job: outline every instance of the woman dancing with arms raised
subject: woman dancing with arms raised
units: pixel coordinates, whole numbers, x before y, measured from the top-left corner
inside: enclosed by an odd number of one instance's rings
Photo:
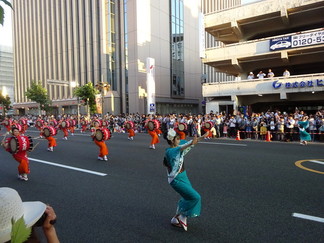
[[[198,192],[194,189],[191,184],[184,168],[184,156],[197,144],[199,140],[203,139],[208,136],[208,132],[202,136],[198,138],[195,136],[193,140],[188,141],[184,140],[180,140],[179,136],[172,128],[168,130],[167,137],[167,141],[170,146],[166,150],[163,163],[167,168],[168,177],[168,181],[172,188],[181,195],[182,198],[179,200],[178,205],[175,216],[171,220],[171,224],[174,226],[181,227],[187,232],[187,217],[196,217],[200,215],[201,207],[201,197]]]

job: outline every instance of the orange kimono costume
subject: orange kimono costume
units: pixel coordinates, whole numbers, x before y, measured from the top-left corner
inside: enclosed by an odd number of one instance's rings
[[[203,131],[206,133],[209,132],[208,136],[207,137],[208,139],[212,138],[213,135],[211,131],[210,133],[210,129],[204,128],[203,127]]]
[[[129,128],[131,129],[128,129],[128,135],[129,133],[128,138],[129,140],[133,140],[134,135],[135,137],[135,132],[133,128]]]
[[[101,158],[103,158],[99,160],[107,160],[106,157],[109,153],[108,148],[105,143],[104,141],[99,141],[95,139],[94,140],[95,144],[100,148],[99,155],[98,154],[98,159]]]
[[[19,179],[26,180],[26,181],[28,180],[27,175],[28,174],[30,173],[29,162],[27,155],[27,151],[18,151],[17,153],[13,154],[12,155],[15,160],[19,163],[18,170],[19,175]],[[6,148],[6,151],[10,152],[10,149],[8,148]],[[9,141],[9,139],[7,139],[6,143],[10,142]]]
[[[49,151],[53,152],[53,148],[57,146],[56,139],[52,136],[48,136],[50,137],[45,137],[48,141],[48,151]]]
[[[186,139],[186,135],[185,132],[177,130],[176,129],[176,133],[180,136],[180,140],[185,140]]]
[[[69,136],[68,132],[68,128],[64,127],[66,128],[61,128],[61,130],[62,130],[64,135],[63,139],[67,140],[68,134]]]
[[[108,161],[107,156],[109,153],[107,145],[106,146],[105,141],[98,141],[94,135],[92,135],[93,140],[98,147],[99,147],[99,151],[98,160],[103,160]],[[95,129],[91,129],[91,132],[94,133]]]
[[[26,151],[23,151],[19,152],[15,153],[17,154],[13,154],[14,159],[19,163],[18,169],[19,175],[24,174],[29,174],[30,172],[29,165],[29,161],[27,157],[27,153]]]
[[[148,130],[148,132],[152,138],[151,141],[150,147],[151,149],[155,149],[155,144],[159,143],[159,139],[158,135],[156,131],[156,129],[152,131]]]
[[[82,129],[81,127],[81,133],[85,132],[87,129],[87,124],[86,123],[81,125]]]

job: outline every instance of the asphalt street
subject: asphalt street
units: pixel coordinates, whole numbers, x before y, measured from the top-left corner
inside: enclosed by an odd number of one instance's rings
[[[24,201],[42,201],[53,206],[58,217],[56,227],[61,242],[75,243],[104,242],[324,242],[324,144],[312,144],[303,147],[299,143],[269,142],[248,140],[216,139],[201,142],[185,156],[186,170],[193,186],[202,195],[202,215],[197,218],[190,218],[188,222],[188,232],[170,225],[170,220],[174,214],[179,196],[167,183],[166,171],[162,164],[164,152],[167,147],[166,141],[161,138],[155,150],[149,149],[150,139],[149,134],[137,134],[134,141],[127,140],[127,134],[115,134],[107,143],[109,150],[109,162],[97,160],[98,148],[87,134],[77,133],[66,141],[62,139],[62,131],[56,136],[58,145],[53,152],[46,152],[47,141],[43,139],[34,139],[36,143],[40,142],[37,148],[29,154],[31,171],[28,182],[17,180],[17,164],[9,153],[2,149],[0,153],[0,185],[16,189]],[[31,128],[28,133],[34,138],[39,134]],[[314,221],[309,216],[317,217]]]

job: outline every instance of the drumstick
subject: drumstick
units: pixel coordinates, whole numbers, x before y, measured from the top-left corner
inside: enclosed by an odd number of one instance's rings
[[[38,142],[33,148],[30,152],[34,151],[34,149],[38,146],[40,142]]]
[[[2,145],[5,149],[4,143],[5,144],[4,142],[6,138],[7,134],[6,133],[2,141],[1,142],[1,147]]]
[[[4,134],[4,137],[1,143],[3,143],[5,141],[7,134]]]

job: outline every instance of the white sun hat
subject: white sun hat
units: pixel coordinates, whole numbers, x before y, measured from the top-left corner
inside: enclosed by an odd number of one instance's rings
[[[12,218],[16,221],[23,216],[26,225],[29,227],[33,226],[43,214],[45,212],[46,206],[45,204],[39,201],[29,202],[22,202],[20,197],[16,190],[6,187],[0,187],[0,242],[8,242],[11,238],[11,233],[12,225],[11,220]]]

